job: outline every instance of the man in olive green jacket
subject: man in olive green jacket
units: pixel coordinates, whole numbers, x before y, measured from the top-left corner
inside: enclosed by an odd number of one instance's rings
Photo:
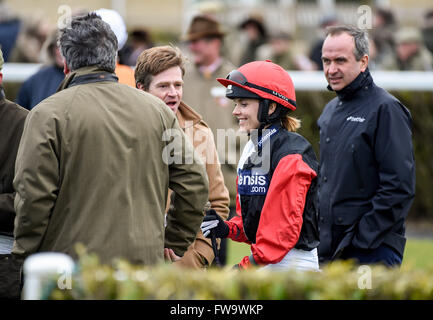
[[[65,79],[59,92],[40,103],[29,113],[18,152],[14,186],[17,192],[15,203],[17,218],[15,222],[15,239],[13,253],[23,255],[41,251],[52,251],[63,252],[75,257],[75,243],[83,243],[89,252],[96,252],[103,262],[108,262],[114,258],[123,258],[135,264],[156,264],[164,261],[163,246],[168,246],[181,256],[194,240],[203,217],[203,209],[208,197],[208,184],[204,167],[182,131],[172,111],[159,99],[142,91],[118,83],[114,71],[116,59],[117,40],[110,27],[95,14],[91,13],[85,16],[74,18],[70,27],[60,31],[60,48],[65,60]],[[164,215],[168,187],[176,192],[176,210],[167,221],[167,228],[164,228]]]

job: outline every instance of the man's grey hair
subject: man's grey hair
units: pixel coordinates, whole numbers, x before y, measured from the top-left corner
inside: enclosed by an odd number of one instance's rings
[[[99,16],[94,13],[90,13],[86,15],[73,18],[69,26],[60,30],[58,41],[61,53],[65,59],[67,67],[72,71],[83,67],[92,66],[96,66],[101,69],[108,72],[114,72],[116,64],[118,42],[116,36],[108,24],[103,21]]]
[[[337,26],[330,26],[326,28],[326,36],[331,36],[338,35],[342,33],[347,33],[354,38],[355,46],[354,54],[357,61],[358,61],[365,55],[369,55],[369,42],[368,33],[364,30],[351,25],[339,25]]]

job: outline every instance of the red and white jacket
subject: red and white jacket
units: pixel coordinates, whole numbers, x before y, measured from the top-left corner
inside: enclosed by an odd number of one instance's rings
[[[226,222],[229,228],[229,238],[235,241],[250,243],[252,255],[244,257],[238,265],[242,268],[247,268],[252,264],[264,265],[278,263],[293,248],[309,251],[317,247],[319,243],[318,222],[318,214],[316,208],[316,200],[318,163],[313,150],[309,142],[297,133],[289,132],[277,124],[265,130],[259,139],[252,137],[245,147],[238,165],[236,216]]]

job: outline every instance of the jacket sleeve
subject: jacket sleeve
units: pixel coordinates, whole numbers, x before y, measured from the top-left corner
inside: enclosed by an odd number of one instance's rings
[[[165,232],[165,247],[170,248],[178,255],[182,256],[190,244],[194,241],[199,230],[204,215],[203,211],[208,198],[208,182],[205,170],[205,166],[198,156],[189,140],[185,139],[185,135],[178,124],[175,118],[171,132],[172,138],[169,143],[171,144],[170,150],[173,161],[169,166],[169,188],[174,191],[176,195],[174,199],[174,210],[167,215],[167,226]]]
[[[207,144],[206,170],[209,180],[209,199],[212,208],[217,212],[219,216],[225,220],[228,218],[229,212],[229,207],[230,201],[228,189],[226,188],[216,148],[212,131],[208,129]]]
[[[186,136],[190,138],[196,151],[201,157],[201,158],[205,163],[206,171],[209,181],[209,201],[211,205],[211,208],[215,210],[219,216],[225,220],[227,219],[229,212],[229,204],[230,200],[228,191],[224,183],[224,178],[222,173],[214,138],[212,131],[208,127],[203,124],[198,126],[196,130],[193,131],[193,134],[186,132]]]
[[[34,112],[30,112],[26,120],[17,155],[15,171],[14,186],[16,191],[15,204],[16,215],[14,232],[15,240],[13,249],[13,253],[26,256],[37,251],[39,248],[46,231],[51,213],[57,197],[59,182],[59,174],[58,147],[60,143],[57,131],[57,122],[54,118],[43,113],[36,109]]]
[[[14,203],[14,193],[1,193],[0,196],[0,232],[5,232],[10,233],[13,229],[13,225],[15,216]]]
[[[227,221],[226,222],[226,223],[229,228],[229,233],[227,237],[234,241],[240,242],[251,243],[247,238],[243,230],[243,224],[241,216],[234,216],[234,217]]]
[[[396,222],[406,219],[409,210],[415,194],[415,164],[413,152],[411,128],[412,127],[410,114],[408,110],[397,101],[393,104],[383,105],[380,111],[374,149],[376,161],[378,165],[379,181],[379,187],[372,201],[372,210],[363,215],[359,223],[357,231],[352,242],[355,247],[362,248],[377,248],[384,240],[386,235],[390,233]]]
[[[296,244],[299,238],[303,221],[303,214],[307,193],[312,181],[318,174],[304,162],[300,154],[292,154],[286,156],[280,160],[274,172],[262,211],[258,228],[256,235],[256,243],[251,246],[252,255],[243,259],[240,264],[240,268],[246,268],[251,264],[258,264],[262,265],[278,263]]]
[[[14,227],[15,212],[14,203],[15,191],[14,193],[13,183],[15,164],[19,143],[21,138],[25,121],[28,111],[20,108],[19,111],[11,113],[11,114],[1,119],[2,126],[5,125],[8,129],[7,135],[3,137],[5,139],[5,143],[3,143],[4,149],[2,148],[0,152],[5,153],[1,155],[2,161],[0,165],[1,176],[0,177],[2,185],[0,185],[0,232],[12,235]]]
[[[196,151],[205,163],[206,172],[209,182],[209,200],[211,207],[223,220],[227,220],[229,212],[229,204],[230,200],[228,191],[225,185],[217,152],[212,131],[205,125],[199,126],[193,133],[192,137],[186,133],[186,136],[190,138]],[[194,250],[187,256],[204,257],[209,265],[211,264],[214,258],[214,254],[211,239],[204,237],[200,229],[194,244],[195,245],[189,247],[188,250]],[[220,239],[217,239],[218,247],[220,243]]]

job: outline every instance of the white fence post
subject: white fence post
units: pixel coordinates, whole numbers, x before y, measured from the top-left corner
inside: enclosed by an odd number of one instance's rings
[[[71,289],[71,278],[74,267],[74,260],[69,256],[62,253],[47,252],[45,253],[39,253],[29,256],[25,261],[23,266],[24,278],[24,284],[22,298],[25,300],[41,300],[44,287],[48,282],[47,281],[55,279],[57,276],[57,285],[62,289]],[[63,283],[59,283],[61,279]]]

